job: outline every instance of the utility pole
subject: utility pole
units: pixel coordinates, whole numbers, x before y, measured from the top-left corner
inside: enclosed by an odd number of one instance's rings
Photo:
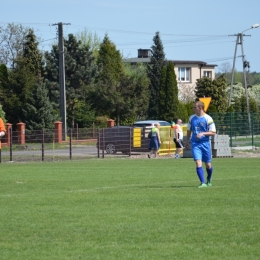
[[[252,36],[250,35],[245,35],[244,32],[251,29],[259,27],[259,24],[254,24],[251,28],[247,29],[242,32],[237,34],[231,35],[229,36],[237,36],[233,63],[232,74],[230,89],[229,104],[230,107],[231,105],[232,94],[233,88],[234,77],[235,65],[236,57],[237,47],[239,44],[241,45],[242,57],[243,72],[244,78],[244,83],[246,99],[246,103],[248,116],[248,119],[249,129],[251,133],[251,123],[250,112],[249,101],[248,92],[246,75],[246,71],[245,68],[250,65],[249,64],[245,59],[243,43],[243,36]]]
[[[70,25],[69,23],[65,24],[61,22],[52,25],[58,25],[58,31],[59,51],[59,80],[60,100],[60,115],[62,123],[62,134],[63,138],[61,138],[65,141],[66,140],[67,132],[67,125],[66,116],[67,118],[66,111],[66,95],[65,76],[65,69],[64,50],[64,44],[63,29],[63,25]]]

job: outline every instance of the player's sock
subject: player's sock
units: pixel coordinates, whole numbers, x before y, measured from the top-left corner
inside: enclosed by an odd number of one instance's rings
[[[210,181],[212,176],[213,168],[211,167],[210,169],[206,168],[207,174],[207,180]]]
[[[198,167],[197,169],[196,167],[197,174],[199,178],[201,183],[205,183],[204,176],[204,172],[202,167]]]

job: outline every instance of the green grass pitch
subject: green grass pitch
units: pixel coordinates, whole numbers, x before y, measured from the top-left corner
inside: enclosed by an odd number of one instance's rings
[[[213,159],[213,187],[198,189],[199,181],[195,172],[195,164],[192,159],[150,159],[120,159],[92,159],[84,161],[73,161],[42,163],[5,163],[0,165],[0,260],[73,259],[103,259],[107,260],[124,259],[164,259],[229,259],[260,259],[260,161],[256,158],[249,159],[223,158]]]

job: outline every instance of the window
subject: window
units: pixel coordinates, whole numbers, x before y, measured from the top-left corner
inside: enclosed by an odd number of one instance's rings
[[[211,79],[212,77],[212,71],[204,71],[203,74],[204,77],[207,77]]]
[[[178,68],[178,81],[181,82],[190,82],[191,78],[190,77],[190,73],[191,69],[186,67],[182,67]]]

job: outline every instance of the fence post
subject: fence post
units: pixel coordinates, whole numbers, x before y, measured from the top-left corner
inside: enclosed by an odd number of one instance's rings
[[[114,120],[113,119],[109,119],[108,121],[107,119],[107,127],[114,127]]]
[[[44,161],[44,128],[42,131],[42,161]]]
[[[6,134],[3,138],[3,142],[6,142],[8,146],[9,148],[10,146],[10,137],[11,139],[10,134],[10,129],[12,128],[12,124],[8,123],[6,123],[5,127],[6,125]]]
[[[12,154],[12,128],[13,127],[9,128],[9,132],[10,142],[9,147],[10,145],[10,161],[14,160],[13,159]]]
[[[21,123],[17,123],[18,136],[19,144],[23,145],[24,143],[25,145],[25,123],[19,122]]]
[[[232,112],[228,112],[230,113],[230,146],[232,149]]]
[[[69,146],[70,157],[70,161],[72,158],[72,127],[70,130]]]
[[[254,124],[254,114],[252,111],[252,115],[251,120],[252,118],[251,122],[252,126],[251,124],[251,129],[252,131],[251,130],[252,134],[252,148],[253,150],[254,142],[254,126],[253,128]]]
[[[55,124],[55,142],[58,143],[62,143],[62,122],[58,121],[57,121],[53,124]],[[67,134],[66,132],[65,135]]]
[[[102,130],[102,157],[104,160],[105,156],[104,150],[105,148],[105,138],[104,134],[105,136],[104,127]]]
[[[94,140],[95,136],[95,125],[93,121],[92,126],[92,137]]]

